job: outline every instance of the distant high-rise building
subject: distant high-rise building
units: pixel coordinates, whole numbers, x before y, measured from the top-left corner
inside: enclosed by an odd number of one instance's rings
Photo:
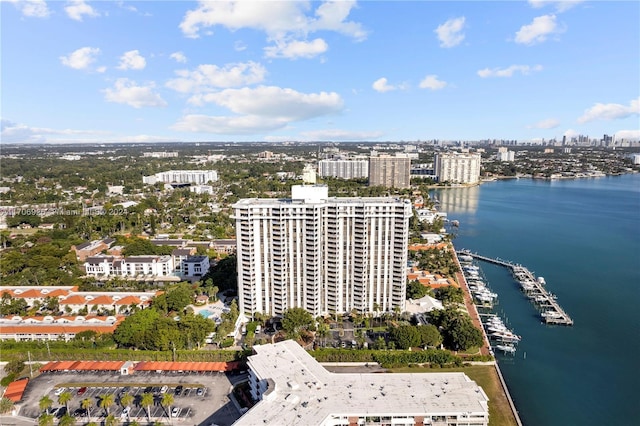
[[[481,155],[478,154],[453,152],[435,153],[434,166],[435,173],[439,182],[462,183],[471,184],[479,182],[480,178]]]
[[[319,175],[322,177],[335,177],[344,179],[367,178],[369,174],[369,162],[365,159],[324,159],[319,161]]]
[[[295,307],[304,308],[315,316],[336,313],[345,313],[355,309],[360,312],[392,311],[397,307],[403,308],[406,291],[408,224],[412,211],[410,201],[393,198],[328,198],[328,187],[324,185],[297,185],[292,187],[292,199],[243,199],[233,205],[236,225],[237,249],[238,289],[240,311],[249,316],[257,312],[280,316],[288,309]]]
[[[394,156],[388,155],[380,155],[369,157],[369,186],[382,186],[390,188],[410,188],[410,179],[411,161],[409,157],[405,155],[398,155]]]
[[[498,161],[505,162],[513,162],[515,159],[515,152],[506,150],[497,153],[497,157]]]

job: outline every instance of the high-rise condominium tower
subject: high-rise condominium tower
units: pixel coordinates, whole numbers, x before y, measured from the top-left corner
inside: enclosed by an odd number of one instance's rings
[[[242,199],[234,205],[236,222],[238,285],[240,311],[248,315],[259,312],[271,315],[280,315],[289,308],[298,307],[304,308],[315,316],[328,314],[350,312],[353,308],[360,312],[392,311],[397,307],[402,308],[405,300],[408,233],[408,222],[412,213],[410,201],[393,198],[329,198],[327,185],[298,186],[292,186],[292,199]]]
[[[409,188],[410,184],[410,175],[411,161],[408,156],[401,154],[395,156],[385,155],[373,156],[369,158],[369,186],[379,186],[399,188]]]
[[[476,183],[480,181],[481,161],[481,155],[476,153],[444,152],[446,153],[436,153],[434,161],[434,170],[439,182],[462,183]]]

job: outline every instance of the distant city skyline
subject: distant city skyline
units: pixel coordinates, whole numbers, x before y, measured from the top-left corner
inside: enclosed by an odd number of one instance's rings
[[[503,139],[526,142],[587,136],[600,139],[606,134],[618,139],[640,139],[640,37],[638,30],[640,3],[632,1],[609,2],[533,0],[516,2],[354,1],[322,2],[290,1],[230,2],[90,1],[1,0],[0,5],[3,44],[1,86],[2,96],[1,143],[231,142],[334,141],[398,142],[402,141]]]

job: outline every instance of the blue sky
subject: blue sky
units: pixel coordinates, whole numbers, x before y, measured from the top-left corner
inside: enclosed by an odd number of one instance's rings
[[[480,1],[464,2],[400,1],[320,2],[284,1],[195,2],[183,1],[85,1],[1,0],[1,110],[3,143],[208,141],[384,141],[511,139],[530,141],[582,134],[600,138],[605,133],[621,138],[640,138],[640,3],[635,1]]]

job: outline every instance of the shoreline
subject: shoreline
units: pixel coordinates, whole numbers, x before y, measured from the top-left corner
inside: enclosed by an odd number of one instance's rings
[[[518,411],[508,389],[506,382],[503,377],[502,373],[500,369],[498,360],[491,350],[489,339],[481,323],[479,313],[476,306],[473,302],[466,280],[462,272],[462,268],[454,245],[451,242],[450,247],[452,251],[459,270],[456,274],[456,277],[464,294],[464,301],[470,316],[475,326],[481,330],[484,343],[480,350],[482,354],[487,353],[493,355],[495,369],[499,378],[503,393],[510,406],[511,412],[514,418],[515,422],[518,426],[524,426],[519,416]]]

